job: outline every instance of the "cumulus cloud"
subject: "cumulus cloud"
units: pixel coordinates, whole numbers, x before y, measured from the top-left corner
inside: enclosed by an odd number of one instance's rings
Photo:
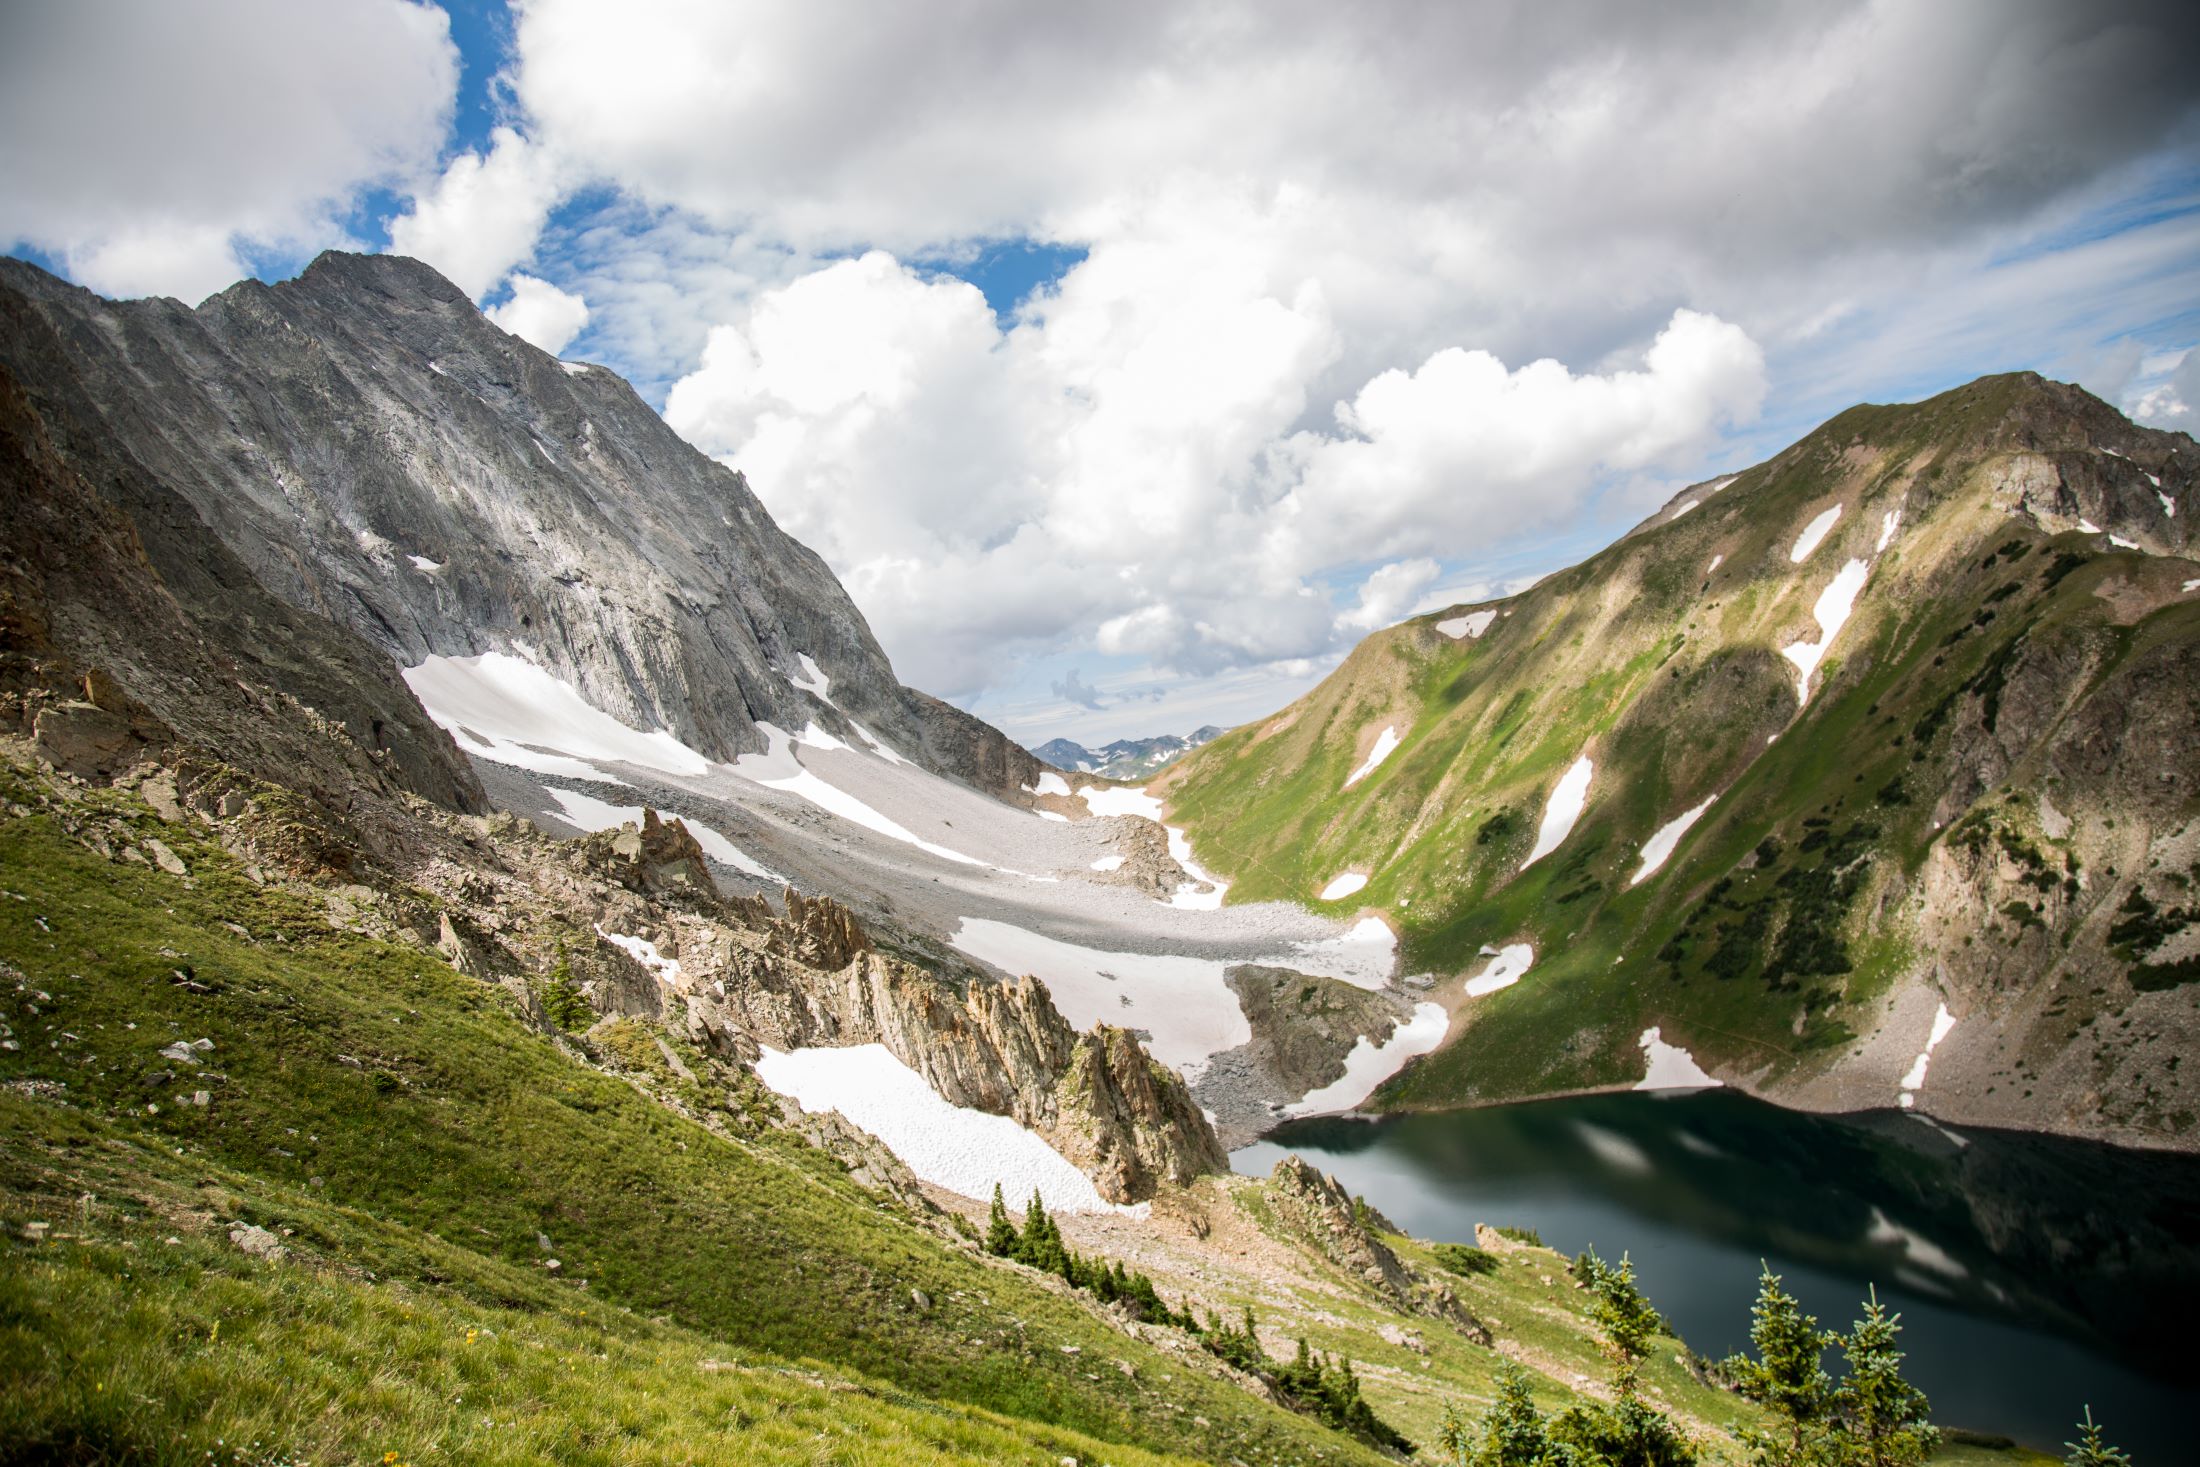
[[[2156,427],[2200,435],[2200,348],[2186,350],[2162,382],[2142,392],[2128,410],[2135,420]]]
[[[414,198],[407,212],[390,222],[391,250],[430,263],[468,294],[478,298],[489,292],[513,267],[528,260],[561,190],[560,172],[553,157],[509,126],[495,128],[488,153],[464,151],[453,158],[432,186]]]
[[[80,0],[71,4],[11,6],[0,61],[0,237],[56,254],[80,282],[114,294],[173,294],[193,301],[245,274],[245,251],[304,252],[346,239],[338,219],[361,188],[410,178],[431,165],[441,144],[457,80],[457,55],[441,8],[400,0],[298,5],[272,0],[213,0],[186,6],[127,0]]]
[[[584,298],[521,271],[511,275],[511,298],[484,313],[497,326],[555,356],[586,327],[591,314]]]
[[[1003,646],[1072,643],[1189,672],[1300,662],[1406,613],[1439,574],[1438,561],[1483,537],[1568,513],[1602,472],[1647,469],[1696,453],[1717,426],[1752,416],[1763,391],[1761,354],[1744,332],[1701,313],[1678,312],[1631,365],[1580,374],[1547,360],[1512,370],[1486,352],[1446,348],[1412,373],[1384,373],[1329,409],[1330,428],[1299,427],[1338,346],[1321,290],[1230,244],[1242,205],[1224,201],[1179,215],[1176,239],[1102,244],[1005,330],[971,285],[914,270],[880,251],[836,262],[758,296],[741,320],[713,330],[701,364],[668,394],[667,420],[745,474],[780,521],[820,550],[848,584],[906,677],[951,694],[970,695],[1000,674]],[[1384,557],[1341,611],[1325,585],[1337,571]]]

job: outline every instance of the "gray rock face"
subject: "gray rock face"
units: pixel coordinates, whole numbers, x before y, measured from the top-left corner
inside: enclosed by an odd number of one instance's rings
[[[276,597],[352,629],[402,663],[496,652],[530,655],[611,715],[640,728],[662,728],[716,759],[764,748],[762,721],[795,730],[812,720],[843,734],[851,718],[932,768],[994,791],[1035,779],[1040,765],[990,726],[900,685],[863,618],[820,557],[779,530],[740,476],[692,449],[614,372],[558,360],[491,325],[461,292],[425,265],[399,257],[326,253],[297,279],[273,286],[245,280],[193,310],[169,299],[110,303],[19,261],[0,261],[0,293],[15,315],[48,328],[0,332],[0,359],[49,414],[105,439],[176,491]],[[823,693],[804,688],[806,655],[830,681]]]

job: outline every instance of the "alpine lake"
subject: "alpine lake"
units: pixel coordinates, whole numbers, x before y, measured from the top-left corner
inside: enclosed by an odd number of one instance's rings
[[[1928,1394],[1936,1423],[2004,1437],[2059,1456],[2085,1406],[2141,1467],[2200,1460],[2200,1156],[2130,1150],[2046,1136],[1945,1126],[1904,1110],[1825,1116],[1787,1111],[1726,1089],[1690,1092],[1604,1094],[1382,1119],[1330,1118],[1294,1122],[1234,1154],[1236,1170],[1257,1176],[1296,1151],[1416,1237],[1472,1243],[1477,1223],[1528,1228],[1568,1255],[1592,1246],[1611,1262],[1629,1254],[1645,1292],[1697,1354],[1714,1360],[1745,1349],[1761,1259],[1827,1328],[1846,1331],[1870,1287],[1901,1319],[1908,1377]]]

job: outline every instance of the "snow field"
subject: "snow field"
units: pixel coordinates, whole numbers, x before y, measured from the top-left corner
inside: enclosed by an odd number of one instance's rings
[[[1496,618],[1498,612],[1493,608],[1469,613],[1458,617],[1446,619],[1435,624],[1435,630],[1452,639],[1480,638]]]
[[[1698,805],[1676,817],[1660,828],[1642,848],[1640,868],[1629,881],[1630,886],[1638,885],[1662,866],[1675,850],[1681,838],[1708,810],[1718,797],[1714,794]]]
[[[1109,1205],[1090,1180],[1041,1137],[1008,1118],[952,1105],[880,1043],[840,1048],[803,1048],[784,1053],[765,1046],[754,1070],[774,1092],[794,1098],[809,1113],[834,1111],[884,1144],[920,1179],[973,1199],[989,1199],[996,1183],[1013,1206],[1037,1193],[1050,1211],[1144,1213],[1144,1209]]]
[[[1442,1043],[1448,1028],[1448,1017],[1442,1004],[1418,1003],[1411,1018],[1399,1025],[1382,1044],[1372,1044],[1366,1036],[1360,1036],[1346,1058],[1344,1075],[1285,1108],[1285,1114],[1293,1117],[1343,1112],[1355,1108],[1414,1057],[1431,1052]]]
[[[1813,518],[1800,533],[1789,554],[1792,563],[1801,563],[1821,544],[1838,520],[1842,512],[1842,505],[1836,504]]]
[[[1366,759],[1344,782],[1344,788],[1349,788],[1364,778],[1385,761],[1401,742],[1394,727],[1386,727],[1378,736]]]
[[[1899,1105],[1906,1110],[1914,1105],[1916,1092],[1920,1091],[1926,1079],[1931,1056],[1955,1025],[1955,1020],[1943,1001],[1938,1007],[1926,1045],[1900,1083]]]
[[[920,837],[854,796],[820,778],[802,765],[793,751],[796,742],[813,742],[813,746],[840,749],[847,747],[811,725],[800,741],[768,722],[756,726],[767,735],[768,747],[764,753],[742,755],[733,766],[736,774],[759,785],[792,793],[823,810],[895,840],[907,843],[950,862],[983,867],[985,862]],[[825,741],[819,744],[809,737],[814,733]]]
[[[654,974],[661,982],[672,983],[679,978],[681,970],[678,960],[662,956],[652,941],[638,937],[610,932],[595,924],[594,929],[599,937],[626,952]]]
[[[1362,917],[1351,929],[1339,936],[1291,944],[1296,956],[1285,964],[1305,972],[1322,974],[1374,992],[1387,986],[1396,965],[1396,935],[1380,917]]]
[[[1594,770],[1593,761],[1584,754],[1571,766],[1550,795],[1535,845],[1522,865],[1523,870],[1554,850],[1567,838],[1584,809]]]
[[[1491,961],[1482,973],[1469,980],[1464,988],[1468,997],[1482,997],[1510,986],[1518,981],[1531,967],[1534,957],[1533,948],[1526,943],[1508,945],[1494,953]]]
[[[1321,890],[1319,899],[1323,901],[1336,901],[1356,894],[1368,884],[1368,878],[1364,873],[1348,872],[1336,877]]]
[[[1810,679],[1835,637],[1853,612],[1855,601],[1865,582],[1869,567],[1867,561],[1852,559],[1846,563],[1815,603],[1812,613],[1821,630],[1817,641],[1796,643],[1784,649],[1782,654],[1798,668],[1798,703],[1807,703],[1810,691]]]
[[[788,680],[791,686],[814,695],[829,703],[829,677],[821,671],[812,658],[806,654],[797,654],[797,660],[801,668],[801,676],[789,675]]]
[[[1703,1070],[1685,1048],[1663,1042],[1660,1026],[1653,1026],[1643,1032],[1638,1041],[1647,1058],[1646,1075],[1632,1088],[1641,1091],[1681,1090],[1717,1087],[1724,1083]]]
[[[523,762],[534,748],[580,761],[609,760],[676,775],[697,776],[708,771],[710,761],[666,731],[639,732],[589,705],[574,687],[527,660],[500,652],[465,658],[430,657],[401,674],[433,720],[484,757],[547,773],[573,773]],[[581,777],[607,778],[599,772]]]

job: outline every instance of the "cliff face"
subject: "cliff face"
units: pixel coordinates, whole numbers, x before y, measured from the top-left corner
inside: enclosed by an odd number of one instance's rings
[[[168,299],[109,303],[16,260],[0,261],[0,358],[51,421],[63,457],[110,451],[134,460],[188,504],[248,571],[284,602],[349,628],[402,663],[496,652],[526,656],[577,687],[592,704],[636,727],[663,728],[713,758],[764,748],[759,722],[797,730],[813,720],[844,735],[851,718],[939,771],[1002,793],[1035,779],[1039,763],[991,727],[901,686],[860,614],[819,557],[780,531],[740,477],[691,448],[615,373],[558,360],[493,326],[458,289],[415,260],[328,253],[296,279],[272,286],[246,280],[192,310]]]
[[[1384,1092],[1390,1103],[1432,1106],[1637,1082],[1645,1075],[1643,1035],[1653,1027],[1724,1079],[1792,1104],[1845,1108],[1911,1106],[1943,1118],[2174,1146],[2200,1145],[2200,1112],[2172,1065],[2200,1036],[2200,966],[2191,883],[2200,877],[2200,563],[2192,542],[2200,453],[2189,436],[2140,428],[2080,389],[2023,375],[1985,379],[1922,403],[1854,408],[1759,466],[1685,491],[1616,545],[1508,600],[1438,612],[1370,636],[1324,684],[1278,716],[1231,732],[1172,767],[1156,788],[1237,897],[1310,900],[1343,871],[1370,874],[1337,911],[1381,906],[1401,928],[1406,968],[1434,971],[1455,1015],[1450,1040]],[[1470,994],[1466,984],[1510,946],[1533,954],[1519,982]],[[1395,751],[1348,788],[1344,781],[1388,731]],[[1580,803],[1554,819],[1569,779]]]

